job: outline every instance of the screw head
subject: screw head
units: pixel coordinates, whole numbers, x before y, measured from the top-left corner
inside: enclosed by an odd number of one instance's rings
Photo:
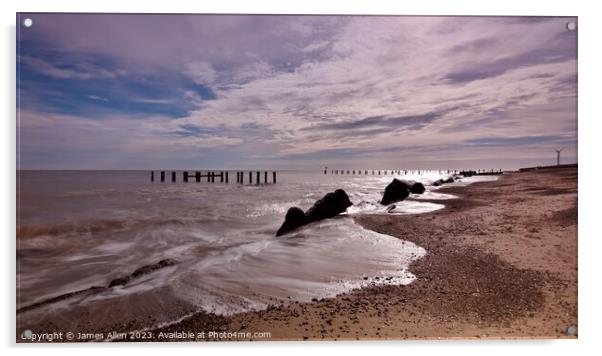
[[[567,335],[571,336],[575,335],[577,330],[576,327],[577,326],[572,325],[568,327],[567,326],[566,333]]]
[[[574,21],[570,21],[566,24],[566,28],[570,31],[574,31],[575,30],[577,26],[575,22]]]

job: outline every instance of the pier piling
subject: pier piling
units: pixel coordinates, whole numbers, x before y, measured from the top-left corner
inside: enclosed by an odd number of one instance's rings
[[[214,183],[216,180],[216,175],[219,179],[219,182],[229,184],[229,171],[205,171],[207,172],[198,171],[190,172],[192,171],[150,171],[150,181],[155,183],[155,172],[159,177],[156,178],[162,182],[162,183],[166,181],[166,173],[168,174],[171,172],[171,178],[171,182],[177,182],[177,175],[182,174],[182,182],[187,183],[191,181],[201,182],[202,178],[206,177],[208,183]],[[262,171],[249,171],[249,184],[261,184],[261,173]],[[244,171],[236,171],[236,182],[244,185]],[[263,171],[263,183],[265,184],[269,184],[269,171]],[[273,183],[277,183],[277,172],[272,170],[272,179]],[[253,183],[253,172],[256,174],[256,181]]]

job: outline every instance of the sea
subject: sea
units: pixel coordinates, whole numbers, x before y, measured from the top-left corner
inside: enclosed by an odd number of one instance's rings
[[[26,325],[56,318],[79,326],[86,317],[105,323],[125,322],[130,319],[149,320],[149,327],[172,323],[200,311],[222,315],[265,309],[269,306],[331,297],[365,286],[386,284],[401,285],[411,283],[416,277],[407,269],[410,263],[429,252],[411,242],[365,229],[354,222],[354,217],[363,214],[385,214],[387,207],[379,204],[384,188],[394,178],[422,182],[427,188],[425,193],[397,203],[388,214],[420,214],[444,208],[446,200],[457,197],[439,192],[432,182],[450,175],[445,171],[402,171],[377,174],[326,174],[322,171],[278,171],[275,185],[270,171],[267,184],[249,184],[246,172],[244,184],[236,183],[236,172],[229,172],[229,183],[196,182],[193,176],[186,184],[182,179],[182,172],[177,172],[177,181],[172,183],[170,174],[162,184],[157,171],[152,183],[149,171],[17,171],[17,309],[28,309],[17,313],[18,324]],[[344,188],[353,204],[346,212],[334,218],[316,222],[278,238],[275,234],[290,207],[296,206],[306,210],[326,194]],[[97,286],[106,287],[114,279],[129,275],[137,269],[166,259],[174,260],[174,264],[130,280],[127,284],[51,301],[55,297]],[[496,178],[476,175],[451,184],[460,185]],[[39,307],[26,308],[39,302]]]

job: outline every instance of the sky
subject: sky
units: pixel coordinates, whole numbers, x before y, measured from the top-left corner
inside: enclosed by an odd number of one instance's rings
[[[555,148],[562,148],[561,163],[577,162],[577,30],[569,31],[566,24],[577,19],[562,17],[458,17],[184,15],[68,14],[26,14],[17,15],[17,116],[18,168],[25,169],[319,169],[323,167],[370,169],[507,169],[556,163]],[[33,20],[31,28],[21,25],[25,17]]]

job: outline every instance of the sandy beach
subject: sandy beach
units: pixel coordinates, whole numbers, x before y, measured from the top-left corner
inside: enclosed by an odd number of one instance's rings
[[[569,335],[566,328],[577,325],[577,167],[504,174],[498,181],[477,183],[464,187],[445,187],[438,191],[457,195],[458,199],[448,200],[444,209],[427,214],[398,216],[384,215],[362,215],[355,220],[364,227],[418,244],[427,250],[428,254],[410,266],[417,279],[407,286],[382,286],[361,289],[330,299],[276,306],[265,311],[239,314],[232,317],[223,317],[200,313],[153,333],[216,331],[253,334],[269,332],[272,340],[317,340],[472,338],[574,338],[577,334]],[[236,340],[264,340],[253,336]]]

